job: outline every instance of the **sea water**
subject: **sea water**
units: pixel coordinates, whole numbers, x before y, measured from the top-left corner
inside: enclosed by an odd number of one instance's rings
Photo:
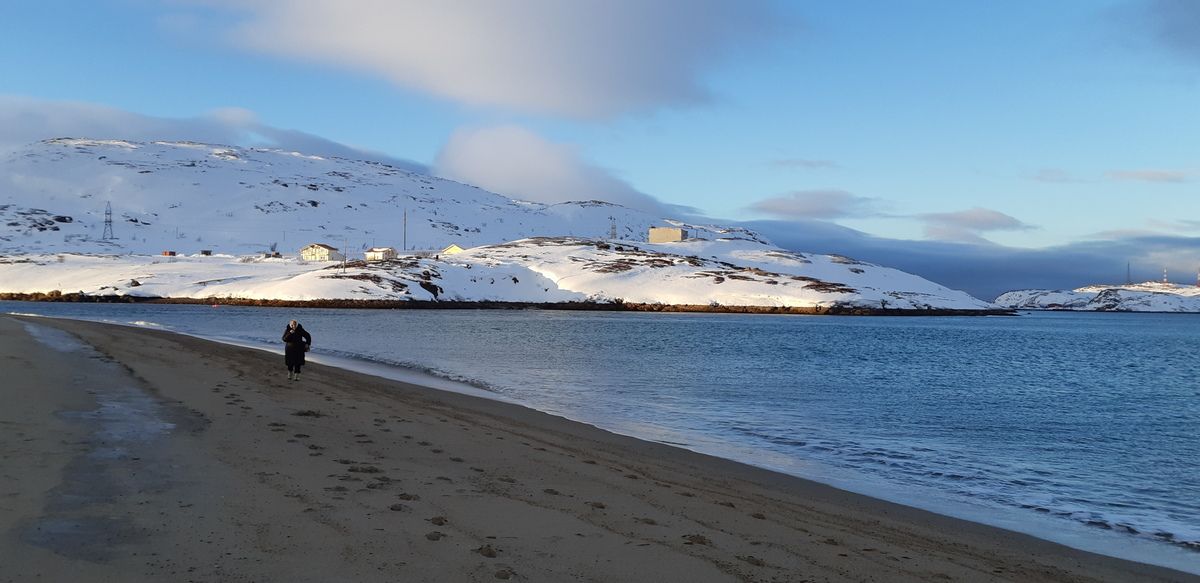
[[[1013,317],[847,317],[460,310],[340,310],[108,304],[49,304],[0,302],[0,310],[144,325],[254,345],[277,346],[287,320],[298,319],[314,336],[314,359],[420,371],[542,410],[636,437],[671,444],[825,482],[842,488],[1029,533],[1093,551],[1200,573],[1200,316],[1175,314],[1031,313]]]

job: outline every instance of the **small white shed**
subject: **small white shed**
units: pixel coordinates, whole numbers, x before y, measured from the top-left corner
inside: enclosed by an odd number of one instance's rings
[[[365,260],[368,261],[383,261],[395,259],[397,257],[397,253],[395,249],[391,247],[373,247],[364,252]]]

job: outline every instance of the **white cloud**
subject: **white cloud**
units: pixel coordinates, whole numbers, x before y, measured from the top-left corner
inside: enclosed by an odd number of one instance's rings
[[[771,165],[778,168],[797,169],[806,169],[810,170],[819,169],[835,169],[840,168],[839,164],[831,160],[819,159],[791,158],[772,160]]]
[[[395,0],[207,0],[208,4],[224,6],[243,18],[231,32],[234,42],[249,49],[284,57],[355,69],[387,79],[392,83],[474,106],[490,106],[535,113],[587,118],[703,101],[709,96],[699,79],[700,73],[737,45],[763,37],[776,28],[777,17],[764,0],[450,0],[435,1]]]
[[[522,127],[508,125],[455,131],[436,158],[435,171],[438,175],[470,184],[518,199],[547,203],[581,200],[601,200],[653,212],[663,213],[663,206],[652,197],[637,190],[608,171],[584,161],[574,146],[551,142]]]
[[[1138,169],[1136,170],[1117,170],[1108,172],[1107,175],[1110,179],[1120,181],[1131,181],[1161,183],[1181,183],[1189,181],[1190,173],[1185,171],[1153,169]]]
[[[747,207],[751,210],[784,219],[832,219],[853,216],[864,216],[877,214],[875,208],[876,201],[872,198],[857,196],[843,190],[832,189],[828,190],[808,190],[798,191],[758,201]]]
[[[967,210],[943,213],[930,213],[916,216],[925,222],[925,232],[927,237],[938,240],[977,243],[988,243],[981,234],[985,232],[998,231],[1029,230],[1033,227],[1007,214],[990,209],[976,207]]]
[[[193,118],[170,118],[149,116],[91,103],[68,101],[52,101],[12,95],[0,95],[0,152],[13,151],[40,140],[59,137],[78,137],[140,141],[180,141],[185,140],[226,145],[263,146],[297,151],[309,154],[381,161],[414,171],[426,172],[422,165],[359,149],[303,132],[272,127],[261,123],[254,112],[237,107],[223,108]]]

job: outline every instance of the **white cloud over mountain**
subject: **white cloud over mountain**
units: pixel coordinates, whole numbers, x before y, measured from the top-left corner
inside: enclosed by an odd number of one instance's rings
[[[552,142],[522,127],[506,125],[484,128],[459,130],[452,135],[436,158],[434,169],[438,175],[512,197],[538,202],[551,203],[573,200],[601,200],[661,214],[664,208],[656,199],[639,191],[607,170],[586,162],[573,146]]]
[[[710,96],[698,77],[732,48],[767,35],[777,20],[768,3],[760,0],[461,0],[430,2],[391,0],[343,0],[335,3],[304,0],[210,0],[205,3],[227,8],[237,16],[230,35],[239,46],[263,53],[357,70],[389,80],[396,85],[470,105],[577,118],[595,118],[705,100]]]

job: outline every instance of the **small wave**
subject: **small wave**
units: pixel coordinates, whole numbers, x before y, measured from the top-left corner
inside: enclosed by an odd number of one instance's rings
[[[452,373],[432,367],[409,362],[378,357],[354,352],[335,350],[320,350],[321,353],[351,360],[394,367],[452,382],[466,385],[472,388],[496,394],[505,394],[503,388],[482,380],[459,374]]]
[[[128,322],[129,326],[130,325],[142,327],[161,328],[165,329],[167,326],[154,322],[139,320]]]

